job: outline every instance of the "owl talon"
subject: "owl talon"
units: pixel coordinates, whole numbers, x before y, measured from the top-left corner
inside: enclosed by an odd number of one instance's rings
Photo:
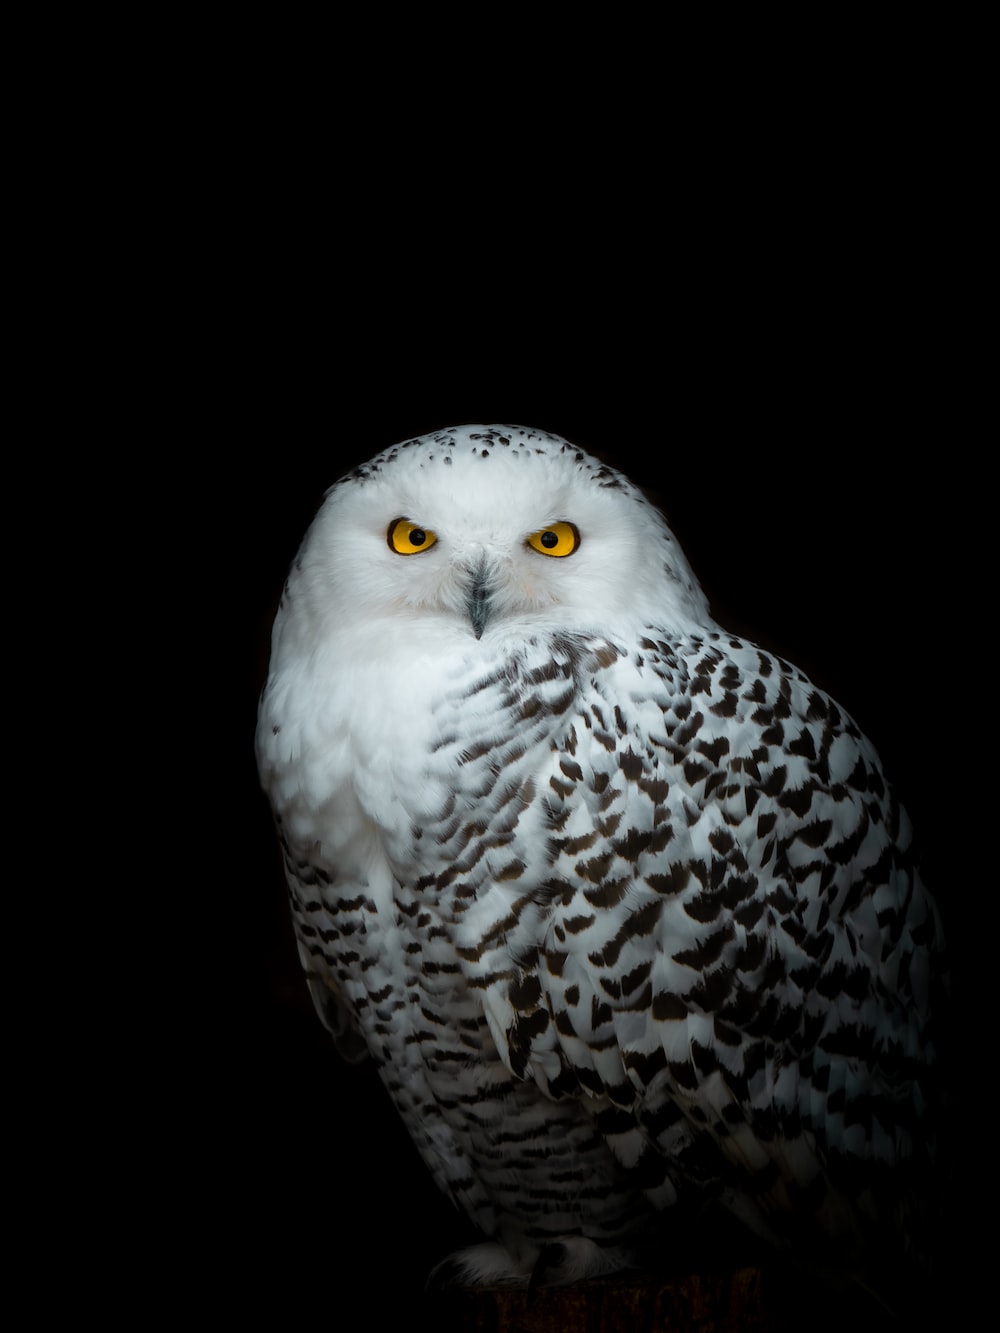
[[[546,1275],[557,1271],[565,1264],[567,1257],[567,1246],[559,1241],[544,1246],[540,1252],[534,1264],[529,1282],[529,1290],[535,1290],[544,1285],[551,1285],[546,1280]]]

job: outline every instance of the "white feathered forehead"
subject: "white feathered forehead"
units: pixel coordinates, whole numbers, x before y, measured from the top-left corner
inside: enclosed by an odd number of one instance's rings
[[[457,464],[465,471],[472,462],[495,459],[514,464],[521,458],[544,459],[553,472],[590,481],[601,487],[639,495],[638,489],[623,475],[560,436],[542,430],[510,425],[466,425],[447,428],[393,445],[338,479],[330,490],[346,484],[358,485],[376,479],[390,463],[396,468],[408,464],[415,469],[434,466],[451,467]],[[491,480],[502,485],[499,475]]]

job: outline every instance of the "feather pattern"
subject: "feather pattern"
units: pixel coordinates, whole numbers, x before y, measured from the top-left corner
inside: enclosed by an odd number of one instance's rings
[[[899,1196],[930,1167],[940,1093],[935,1063],[944,956],[938,915],[912,861],[911,832],[871,746],[849,715],[793,666],[718,627],[663,518],[625,478],[556,437],[517,428],[461,428],[397,445],[332,487],[286,583],[258,725],[258,762],[282,838],[299,949],[320,1014],[348,1059],[370,1054],[435,1180],[490,1240],[459,1260],[468,1280],[526,1282],[552,1241],[564,1246],[546,1280],[564,1281],[625,1265],[659,1218],[715,1199],[761,1236],[780,1244],[807,1234],[851,1250],[899,1206]],[[564,523],[580,548],[557,560],[531,549],[525,538]],[[401,558],[385,534],[404,515],[422,545]]]

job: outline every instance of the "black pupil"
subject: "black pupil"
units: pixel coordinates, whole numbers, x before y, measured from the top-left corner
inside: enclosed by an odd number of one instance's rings
[[[559,540],[557,534],[552,531],[544,531],[540,537],[540,541],[543,546],[550,549],[557,545]]]
[[[426,540],[426,534],[424,530],[417,528],[413,528],[409,534],[409,539],[412,545],[417,546],[423,545]]]

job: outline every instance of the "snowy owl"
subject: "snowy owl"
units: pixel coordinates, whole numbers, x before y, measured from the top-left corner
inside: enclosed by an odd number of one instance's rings
[[[482,1242],[454,1256],[449,1269],[471,1284],[573,1281],[630,1266],[672,1222],[729,1215],[773,1245],[855,1255],[885,1232],[904,1234],[936,1134],[938,1017],[944,955],[937,912],[912,863],[909,821],[887,786],[875,751],[848,714],[792,665],[719,627],[664,518],[628,479],[554,434],[518,427],[474,426],[444,430],[391,447],[333,484],[305,537],[280,600],[257,730],[258,765],[283,848],[299,951],[317,1010],[347,1059],[371,1058],[435,1181],[482,1233]]]

